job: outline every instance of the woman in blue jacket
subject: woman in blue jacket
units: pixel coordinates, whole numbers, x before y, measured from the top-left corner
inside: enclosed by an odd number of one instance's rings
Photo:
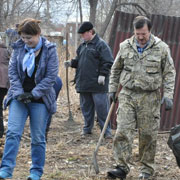
[[[0,179],[12,178],[12,174],[16,163],[16,158],[22,134],[24,130],[25,123],[29,115],[30,119],[31,141],[31,154],[32,164],[30,170],[30,174],[27,179],[30,180],[39,180],[42,175],[45,162],[45,157],[46,143],[45,134],[48,116],[56,111],[56,94],[53,87],[58,73],[58,58],[55,44],[51,43],[39,34],[41,34],[41,30],[39,26],[40,21],[33,19],[26,19],[18,26],[18,32],[22,38],[13,45],[14,50],[9,65],[9,74],[10,86],[5,103],[5,107],[9,106],[8,128],[7,129],[5,146],[0,169]]]

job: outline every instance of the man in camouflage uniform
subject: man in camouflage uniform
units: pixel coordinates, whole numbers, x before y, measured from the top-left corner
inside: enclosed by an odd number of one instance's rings
[[[173,105],[173,96],[175,80],[175,69],[168,45],[158,38],[151,34],[151,23],[149,19],[143,16],[138,16],[133,20],[134,31],[134,35],[120,44],[120,49],[111,70],[111,73],[109,87],[109,95],[111,100],[115,102],[116,100],[115,94],[118,89],[119,84],[123,85],[119,95],[119,106],[117,112],[117,130],[114,139],[113,149],[114,151],[114,155],[117,165],[116,169],[109,171],[108,176],[115,178],[125,179],[130,170],[128,164],[130,160],[132,152],[132,145],[136,128],[138,128],[139,136],[139,157],[142,164],[141,171],[138,179],[148,179],[153,175],[154,169],[154,161],[156,149],[157,134],[158,132],[160,121],[160,113],[161,99],[160,88],[163,87],[163,94],[162,103],[165,102],[166,110],[170,110]]]

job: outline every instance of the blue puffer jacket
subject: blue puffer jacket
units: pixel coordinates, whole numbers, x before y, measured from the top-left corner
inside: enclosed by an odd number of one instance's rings
[[[37,70],[35,76],[35,81],[36,85],[34,89],[33,88],[32,93],[35,99],[37,99],[42,98],[47,108],[50,113],[55,113],[56,111],[56,94],[54,89],[53,86],[55,82],[58,73],[59,63],[58,57],[55,44],[50,42],[43,37],[42,36],[43,46],[42,52],[41,56]],[[14,51],[10,60],[9,67],[9,73],[10,87],[8,91],[7,97],[4,102],[5,108],[8,106],[11,100],[17,98],[17,96],[23,93],[24,93],[24,91],[22,85],[25,78],[25,72],[23,72],[22,68],[22,64],[24,56],[26,52],[24,48],[24,43],[20,38],[13,46]]]

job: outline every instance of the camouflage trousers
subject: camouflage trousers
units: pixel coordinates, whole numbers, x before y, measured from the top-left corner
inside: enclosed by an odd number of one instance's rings
[[[132,145],[136,129],[138,129],[139,141],[139,158],[142,165],[141,168],[141,172],[145,172],[152,175],[154,172],[154,163],[156,148],[157,137],[160,121],[160,91],[146,92],[135,92],[127,93],[125,91],[119,95],[119,106],[117,112],[117,128],[116,133],[114,138],[113,147],[114,155],[117,165],[124,169],[127,174],[130,170],[129,163],[131,161],[132,149]]]

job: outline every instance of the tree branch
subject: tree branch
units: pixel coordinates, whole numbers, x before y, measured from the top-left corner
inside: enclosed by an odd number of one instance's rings
[[[90,23],[91,21],[93,25],[94,24],[95,26],[96,12],[96,11],[98,0],[88,0],[90,7]]]
[[[118,1],[120,0],[113,0],[110,10],[107,16],[106,17],[106,18],[101,29],[99,34],[101,38],[102,37],[103,37],[108,26],[110,22],[115,10],[117,7]]]
[[[80,21],[82,25],[83,19],[82,11],[81,0],[78,0],[79,4],[80,16]]]
[[[120,7],[118,6],[131,5],[137,7],[142,11],[143,11],[146,16],[148,17],[149,15],[145,9],[141,7],[138,3],[121,3],[117,6]]]
[[[33,5],[35,1],[36,0],[32,0],[34,1],[30,4],[31,5],[27,7],[24,11],[24,13],[23,11],[21,15],[22,17],[25,13],[29,12],[28,11]]]
[[[41,3],[38,8],[35,16],[36,19],[42,6],[45,0],[44,0],[42,1],[41,2]]]

